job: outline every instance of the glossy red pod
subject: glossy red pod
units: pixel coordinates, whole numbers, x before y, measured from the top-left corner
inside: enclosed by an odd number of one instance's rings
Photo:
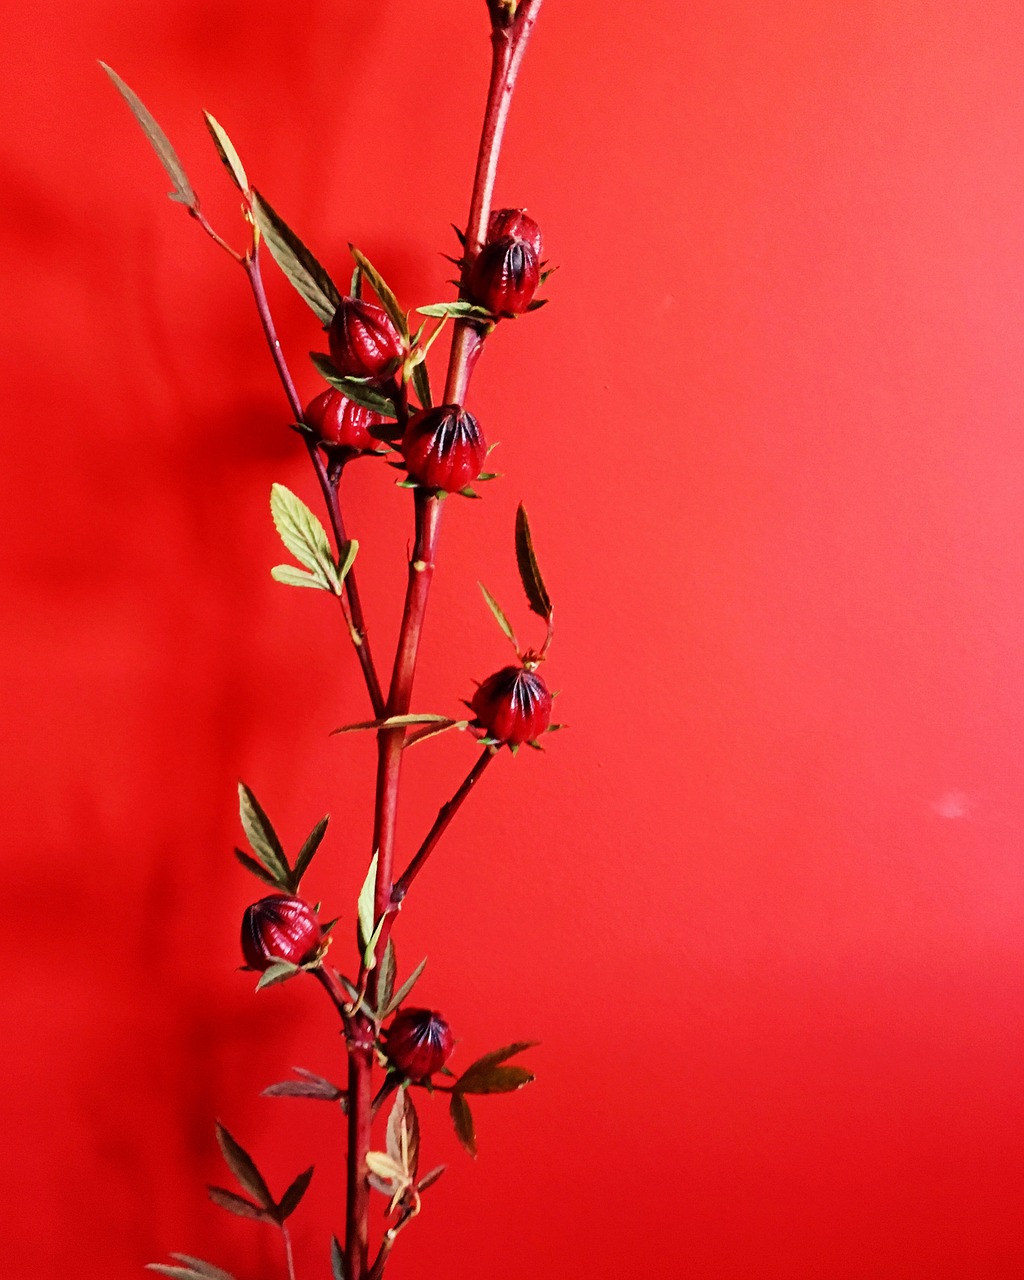
[[[542,258],[542,234],[539,225],[520,208],[505,208],[492,211],[489,219],[486,238],[486,243],[492,243],[504,237],[511,237],[525,242],[530,245],[538,261]]]
[[[327,449],[348,450],[355,452],[369,451],[377,447],[377,442],[370,430],[386,422],[382,415],[353,401],[334,388],[329,388],[311,401],[305,410],[303,420],[316,434],[320,444]]]
[[[315,958],[323,940],[321,927],[314,909],[302,899],[281,895],[270,895],[250,905],[244,913],[241,932],[241,945],[246,964],[251,970],[264,971],[280,959],[300,966]]]
[[[548,729],[551,717],[552,697],[544,682],[536,672],[520,666],[513,665],[504,668],[488,678],[479,686],[470,704],[478,723],[489,736],[511,746],[534,740]]]
[[[380,307],[353,297],[345,297],[340,303],[328,329],[328,341],[332,361],[339,372],[346,376],[378,379],[384,377],[389,364],[404,357],[403,341],[396,327],[385,311]]]
[[[401,450],[410,478],[431,491],[458,492],[479,476],[487,454],[486,442],[476,418],[458,405],[444,405],[414,414],[409,420],[401,442]]]
[[[467,288],[470,300],[499,316],[517,316],[527,309],[539,285],[540,273],[538,257],[528,242],[510,236],[505,236],[484,246],[471,267]]]
[[[390,1026],[383,1034],[386,1055],[395,1068],[411,1080],[421,1081],[438,1072],[446,1063],[454,1047],[455,1041],[450,1026],[438,1012],[420,1008],[403,1008],[395,1017]]]

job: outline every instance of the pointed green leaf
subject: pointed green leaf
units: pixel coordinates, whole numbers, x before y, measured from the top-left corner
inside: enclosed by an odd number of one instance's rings
[[[272,1085],[263,1090],[261,1096],[268,1097],[278,1097],[301,1098],[337,1102],[344,1098],[343,1090],[332,1082],[322,1077],[298,1068],[293,1068],[301,1078],[294,1080],[287,1080]]]
[[[275,526],[285,546],[306,569],[325,584],[326,588],[340,593],[341,583],[325,529],[313,512],[291,490],[276,482],[272,485],[270,505]]]
[[[378,856],[375,851],[358,898],[357,912],[358,926],[361,946],[365,949],[374,932],[375,916],[375,892]]]
[[[392,716],[385,719],[359,722],[337,728],[330,732],[334,735],[356,731],[390,729],[415,725],[436,724],[443,724],[448,722],[450,718],[439,714],[423,713],[412,713]]]
[[[408,996],[424,970],[427,962],[426,956],[401,985],[388,1002],[386,1006],[382,1006],[380,1021],[384,1020],[394,1012]]]
[[[318,352],[310,352],[310,358],[320,374],[331,386],[340,391],[353,402],[393,420],[398,416],[394,401],[379,387],[362,380],[344,376],[336,369],[328,355]]]
[[[252,208],[257,224],[271,254],[285,275],[325,326],[329,324],[341,300],[341,296],[326,270],[299,238],[261,195],[252,191]]]
[[[331,594],[335,594],[333,587],[324,581],[322,577],[291,565],[284,564],[275,566],[271,570],[271,577],[280,584],[325,591]]]
[[[324,837],[329,823],[329,814],[319,821],[304,842],[297,857],[292,875],[292,892],[297,892],[302,878],[308,868]]]
[[[350,245],[350,250],[354,259],[376,294],[385,310],[403,337],[408,343],[409,333],[407,318],[398,303],[396,296],[369,260],[354,246]]]
[[[267,870],[256,861],[239,849],[235,847],[234,852],[236,858],[246,870],[268,885],[273,887],[290,891],[290,885],[279,881],[274,874]]]
[[[264,1221],[273,1221],[272,1215],[243,1197],[223,1188],[215,1186],[207,1186],[209,1198],[218,1206],[239,1217]]]
[[[162,1264],[146,1264],[145,1269],[150,1270],[173,1280],[192,1280],[210,1274],[205,1272],[198,1271],[191,1267]]]
[[[293,1214],[304,1196],[314,1172],[315,1167],[311,1166],[297,1176],[284,1193],[277,1207],[280,1220],[284,1221]]]
[[[241,822],[247,838],[256,857],[280,884],[287,884],[289,877],[289,867],[280,842],[269,820],[250,789],[241,780],[238,785]]]
[[[345,1280],[345,1255],[342,1247],[336,1237],[332,1236],[331,1249],[332,1280]]]
[[[477,1145],[476,1136],[472,1113],[463,1095],[457,1092],[453,1092],[450,1097],[450,1113],[456,1135],[469,1154],[475,1159],[477,1155]]]
[[[295,977],[303,971],[301,967],[284,960],[274,963],[262,972],[256,987],[257,993],[271,986],[278,985]]]
[[[512,644],[518,654],[518,643],[512,627],[503,611],[495,599],[482,583],[478,583],[486,603],[502,631]]]
[[[379,1008],[385,1008],[389,1003],[393,995],[396,972],[396,953],[393,941],[389,939],[382,958],[377,980],[376,999]]]
[[[493,321],[494,317],[486,308],[480,307],[464,300],[454,300],[454,301],[428,305],[416,308],[417,312],[422,315],[433,318],[442,318],[451,317],[459,319],[474,319],[484,321]]]
[[[464,731],[469,728],[469,721],[449,719],[422,729],[409,735],[402,744],[404,749],[445,733],[453,729]]]
[[[421,362],[414,367],[412,373],[413,386],[423,408],[428,409],[432,407],[432,396],[428,372],[425,363]]]
[[[220,158],[233,182],[244,195],[249,191],[249,183],[241,159],[226,132],[210,112],[204,111],[204,119]]]
[[[516,557],[522,583],[531,609],[545,620],[550,621],[552,614],[552,605],[541,575],[534,551],[529,522],[524,504],[520,503],[517,511],[515,533]]]
[[[157,156],[174,185],[170,198],[193,210],[198,209],[198,198],[171,143],[152,115],[131,88],[102,60],[99,64],[107,74],[126,102],[149,141]]]
[[[339,584],[344,582],[354,563],[359,549],[358,540],[352,539],[343,544],[342,551],[337,568],[337,577]]]
[[[420,1179],[417,1185],[417,1190],[421,1193],[434,1184],[442,1175],[446,1171],[447,1165],[440,1165],[432,1169]]]
[[[225,1161],[242,1188],[249,1193],[260,1207],[267,1210],[274,1209],[274,1201],[264,1180],[251,1157],[219,1121],[216,1126],[217,1139]]]

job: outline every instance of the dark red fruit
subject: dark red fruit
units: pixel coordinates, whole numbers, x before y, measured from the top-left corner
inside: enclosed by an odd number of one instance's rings
[[[454,1037],[449,1025],[438,1012],[417,1008],[404,1008],[396,1016],[384,1034],[385,1051],[390,1062],[407,1078],[414,1081],[421,1081],[439,1071],[446,1063],[454,1047]]]
[[[404,357],[403,342],[398,330],[384,310],[378,306],[353,297],[346,297],[340,302],[329,328],[328,339],[332,362],[343,376],[382,378],[389,364]]]
[[[473,263],[470,272],[467,291],[471,301],[499,316],[517,316],[527,309],[539,284],[540,272],[537,255],[529,243],[511,236],[504,236],[484,246]]]
[[[354,402],[335,389],[331,388],[318,395],[306,408],[303,421],[316,433],[321,445],[328,449],[345,450],[360,452],[374,449],[377,443],[370,431],[385,421],[383,416]]]
[[[518,666],[508,666],[491,676],[480,685],[470,704],[479,725],[485,729],[489,737],[510,745],[517,745],[534,740],[549,728],[553,698],[540,676],[534,671]]]
[[[314,959],[324,937],[314,909],[299,898],[272,894],[247,907],[243,918],[241,936],[242,951],[248,967],[261,972],[280,960],[300,965]]]
[[[542,234],[539,225],[521,209],[513,208],[505,208],[492,211],[488,224],[486,240],[489,244],[504,237],[510,237],[524,241],[531,246],[538,261],[542,258]]]
[[[478,477],[485,461],[487,449],[483,434],[475,417],[457,405],[444,405],[414,414],[408,422],[401,444],[401,449],[410,477],[427,489],[458,492]]]

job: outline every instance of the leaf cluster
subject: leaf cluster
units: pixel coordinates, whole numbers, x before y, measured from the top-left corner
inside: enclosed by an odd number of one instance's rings
[[[313,1165],[300,1173],[289,1185],[279,1200],[275,1200],[253,1159],[222,1124],[217,1123],[217,1140],[226,1163],[245,1195],[215,1185],[207,1188],[210,1199],[225,1210],[240,1217],[269,1222],[279,1227],[294,1213],[309,1186],[314,1170]]]
[[[299,893],[302,878],[308,869],[325,835],[329,821],[329,814],[322,818],[305,839],[295,860],[294,867],[290,865],[280,840],[270,820],[250,789],[241,780],[238,785],[240,815],[242,826],[254,857],[236,848],[235,856],[244,867],[264,883],[289,895]]]
[[[473,1063],[456,1079],[451,1091],[449,1109],[456,1137],[474,1159],[478,1151],[474,1117],[465,1096],[516,1092],[534,1080],[534,1074],[520,1064],[508,1064],[508,1060],[534,1046],[538,1042],[516,1042],[484,1055]]]

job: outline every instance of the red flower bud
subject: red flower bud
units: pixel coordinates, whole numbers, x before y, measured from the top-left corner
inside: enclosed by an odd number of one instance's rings
[[[509,236],[505,236],[485,245],[472,264],[467,289],[470,300],[497,315],[516,316],[527,309],[539,284],[540,273],[537,255],[528,242]]]
[[[446,1063],[454,1047],[454,1037],[449,1025],[438,1012],[416,1008],[405,1008],[399,1011],[383,1036],[388,1060],[404,1075],[412,1081],[421,1081],[439,1071]]]
[[[322,931],[316,914],[312,907],[299,898],[272,894],[247,907],[243,918],[241,936],[242,951],[248,968],[263,972],[279,959],[297,965],[305,964],[314,958],[322,942]]]
[[[445,405],[413,414],[408,423],[400,446],[410,478],[429,489],[456,493],[477,478],[483,466],[487,451],[486,442],[475,417],[457,405]]]
[[[470,704],[479,725],[486,730],[488,736],[510,745],[517,745],[534,740],[549,727],[553,698],[540,676],[535,672],[519,666],[508,666],[491,676],[479,686]]]
[[[371,429],[386,421],[383,416],[350,400],[336,389],[330,388],[319,395],[310,402],[304,413],[304,422],[318,435],[319,443],[327,449],[344,450],[359,452],[373,450],[377,444],[371,433]]]
[[[331,357],[336,368],[343,376],[381,378],[388,364],[405,356],[401,335],[385,311],[380,307],[353,297],[345,297],[340,303],[329,327],[328,338]]]
[[[505,237],[512,237],[526,242],[533,250],[539,263],[542,256],[542,234],[539,225],[521,209],[513,208],[505,208],[492,211],[488,224],[486,242],[491,243]]]

